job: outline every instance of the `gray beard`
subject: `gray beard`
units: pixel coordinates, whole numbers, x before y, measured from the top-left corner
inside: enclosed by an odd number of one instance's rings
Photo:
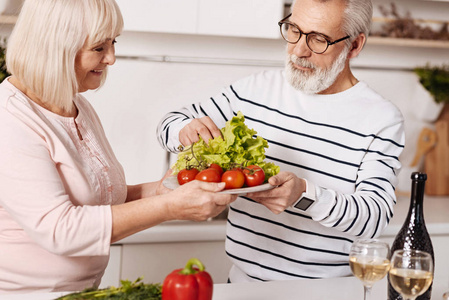
[[[345,66],[347,56],[349,52],[349,47],[346,47],[337,58],[333,64],[328,69],[319,68],[304,58],[300,58],[293,54],[287,54],[285,66],[285,74],[288,81],[294,88],[308,94],[315,94],[325,90],[333,84],[340,73],[341,73]],[[309,71],[305,71],[299,70],[294,67],[294,64],[304,67],[311,68],[313,69]]]

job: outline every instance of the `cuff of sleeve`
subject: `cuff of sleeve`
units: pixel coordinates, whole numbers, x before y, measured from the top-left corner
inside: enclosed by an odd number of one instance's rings
[[[103,245],[102,249],[103,255],[109,255],[111,243],[113,222],[112,219],[112,206],[106,206],[101,206],[99,207],[103,207],[104,213],[104,222],[106,230],[103,231],[103,236],[99,239],[103,240]]]
[[[179,133],[181,130],[182,129],[192,121],[192,119],[188,119],[179,123],[175,128],[171,127],[171,133],[169,136],[168,143],[168,147],[172,148],[175,152],[179,152],[178,148],[181,144],[179,140]]]
[[[336,203],[336,199],[335,194],[331,191],[322,188],[315,185],[309,184],[309,186],[313,186],[315,191],[315,196],[316,202],[306,211],[302,213],[309,216],[315,221],[321,221],[325,219],[329,216],[331,210]]]

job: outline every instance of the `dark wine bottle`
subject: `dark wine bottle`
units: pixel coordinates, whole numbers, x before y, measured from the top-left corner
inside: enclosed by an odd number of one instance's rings
[[[425,224],[423,206],[425,183],[427,176],[425,173],[415,172],[411,175],[412,182],[411,195],[411,200],[408,214],[402,227],[396,236],[391,248],[391,256],[395,250],[404,249],[420,250],[428,252],[431,255],[434,263],[434,253],[432,243]],[[402,299],[392,286],[388,279],[388,300],[397,300]],[[430,300],[431,296],[432,284],[427,291],[415,300]]]

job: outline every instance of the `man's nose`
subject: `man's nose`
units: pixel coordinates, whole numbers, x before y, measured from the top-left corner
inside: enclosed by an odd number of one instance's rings
[[[309,48],[307,45],[306,38],[307,37],[303,35],[296,44],[292,44],[293,47],[292,52],[294,54],[299,57],[308,57],[313,53]]]

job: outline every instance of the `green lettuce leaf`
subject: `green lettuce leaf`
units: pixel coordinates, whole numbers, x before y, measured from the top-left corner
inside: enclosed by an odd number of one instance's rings
[[[268,148],[268,142],[260,136],[257,136],[257,132],[253,129],[248,128],[244,122],[245,120],[244,115],[239,111],[236,116],[229,120],[221,130],[222,136],[212,139],[207,145],[200,137],[200,140],[184,151],[179,153],[176,163],[172,167],[174,175],[184,168],[196,167],[202,169],[212,163],[218,164],[225,170],[233,168],[237,163],[245,166],[252,165],[258,165],[264,170],[266,181],[270,177],[280,172],[280,167],[270,162],[265,162],[265,148]]]

